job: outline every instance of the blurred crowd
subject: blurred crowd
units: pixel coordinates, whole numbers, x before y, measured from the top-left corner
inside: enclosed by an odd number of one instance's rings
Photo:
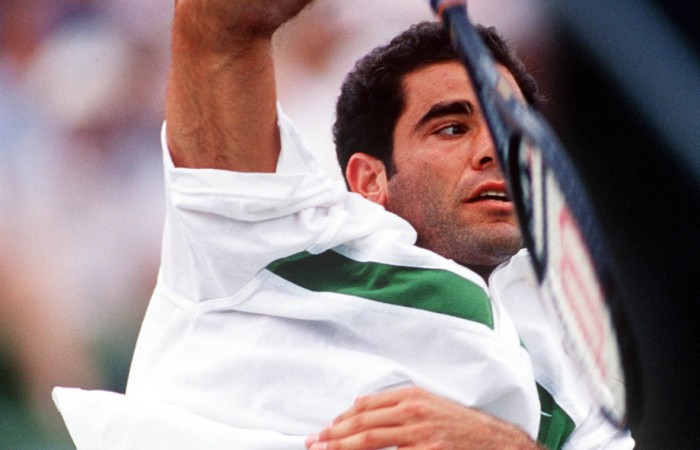
[[[49,394],[55,384],[95,388],[122,389],[140,319],[157,273],[163,208],[159,141],[167,63],[168,33],[171,10],[169,2],[153,0],[1,0],[0,5],[0,257],[0,448],[50,448],[68,440]]]
[[[0,449],[72,448],[49,393],[55,385],[123,390],[138,328],[157,275],[163,208],[160,140],[168,59],[168,34],[172,11],[172,0],[0,0]],[[326,169],[340,176],[335,163],[331,134],[333,107],[343,77],[358,57],[418,20],[434,18],[425,0],[319,0],[308,12],[283,30],[276,39],[280,101]],[[547,20],[537,0],[471,0],[471,12],[476,21],[495,25],[521,48],[537,45],[534,66],[545,66],[547,50],[541,43]]]

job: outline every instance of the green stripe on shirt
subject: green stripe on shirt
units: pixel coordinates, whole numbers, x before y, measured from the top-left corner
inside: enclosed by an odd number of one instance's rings
[[[359,262],[331,250],[322,253],[315,255],[305,251],[273,262],[267,267],[270,271],[292,283],[315,292],[331,292],[355,296],[390,304],[435,312],[469,320],[483,324],[493,329],[493,314],[490,299],[484,290],[476,284],[451,272],[444,270],[409,267],[373,262]]]
[[[558,405],[550,393],[537,383],[537,388],[541,406],[541,419],[537,441],[549,450],[557,450],[561,449],[575,428],[575,424],[568,414]]]

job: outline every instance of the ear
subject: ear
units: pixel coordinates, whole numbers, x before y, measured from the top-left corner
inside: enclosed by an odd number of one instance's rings
[[[374,157],[364,153],[356,153],[351,156],[346,169],[346,179],[351,191],[359,194],[366,198],[383,206],[385,206],[388,199],[388,186],[386,169],[384,163]]]

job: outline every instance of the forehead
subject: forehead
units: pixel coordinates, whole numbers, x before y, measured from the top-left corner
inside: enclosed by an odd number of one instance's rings
[[[418,69],[405,75],[402,81],[406,109],[422,105],[428,105],[449,99],[475,99],[475,94],[471,83],[464,67],[457,61],[448,61],[434,64]]]
[[[461,101],[466,100],[478,106],[477,98],[472,84],[465,69],[461,63],[456,61],[448,61],[433,64],[416,70],[404,76],[402,83],[405,102],[404,109],[404,114],[414,111],[417,115],[422,110],[429,109],[432,105],[449,100]],[[503,65],[497,65],[498,70],[522,100],[523,96],[512,74]]]

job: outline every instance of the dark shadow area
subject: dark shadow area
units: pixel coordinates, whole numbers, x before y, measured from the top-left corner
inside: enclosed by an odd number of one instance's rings
[[[565,104],[566,118],[558,117],[552,122],[580,173],[598,214],[615,262],[622,290],[623,312],[627,317],[635,341],[639,365],[626,376],[634,390],[629,401],[631,426],[639,449],[675,448],[680,449],[700,448],[698,408],[700,401],[700,384],[697,379],[700,356],[700,305],[696,287],[700,272],[700,209],[699,174],[677,157],[679,151],[649,123],[647,111],[642,112],[619,85],[619,81],[582,40],[587,36],[572,31],[563,20],[558,26],[557,37],[561,47],[562,98],[554,98],[553,102]],[[658,2],[697,56],[698,46],[698,6],[696,2]],[[676,104],[649,104],[652,113],[662,115],[672,111]],[[591,5],[601,5],[606,2],[595,2]]]

